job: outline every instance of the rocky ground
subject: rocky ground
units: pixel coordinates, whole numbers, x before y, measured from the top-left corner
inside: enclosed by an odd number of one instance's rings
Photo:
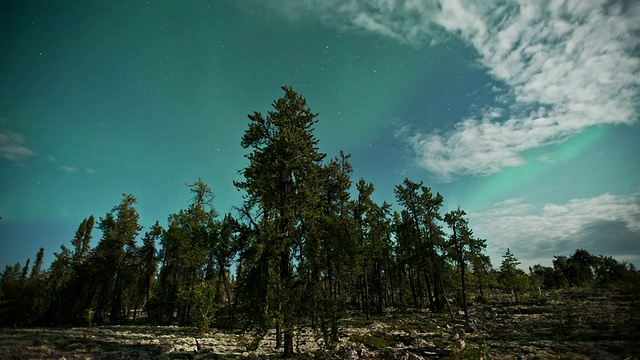
[[[511,303],[508,298],[492,298],[487,304],[477,303],[471,307],[470,328],[465,326],[459,314],[453,323],[447,314],[435,316],[425,311],[390,312],[384,315],[367,320],[360,318],[346,318],[342,327],[340,343],[334,351],[324,351],[310,330],[301,328],[296,335],[296,350],[301,358],[343,359],[348,360],[371,359],[409,360],[434,359],[640,359],[640,295],[609,289],[580,289],[551,292],[538,299],[525,298],[518,303]],[[0,329],[0,359],[221,359],[225,358],[252,359],[278,357],[273,334],[268,335],[255,350],[249,350],[252,338],[245,334],[215,330],[202,335],[186,328],[159,326],[100,326],[89,328],[48,329]]]

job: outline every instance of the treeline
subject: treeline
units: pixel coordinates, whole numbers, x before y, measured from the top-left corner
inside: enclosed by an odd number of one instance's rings
[[[486,241],[473,235],[463,209],[442,213],[443,197],[420,182],[407,179],[395,186],[395,197],[402,210],[393,212],[389,204],[372,201],[374,186],[363,179],[356,181],[352,197],[352,168],[346,153],[327,160],[312,132],[317,116],[308,109],[305,100],[290,88],[284,86],[285,96],[273,103],[274,110],[267,114],[253,113],[240,145],[247,150],[248,166],[242,170],[243,180],[234,184],[245,195],[235,214],[219,216],[213,204],[214,193],[201,179],[187,186],[194,197],[185,209],[169,216],[166,229],[157,222],[143,233],[133,195],[124,194],[120,203],[97,221],[92,215],[81,222],[69,248],[63,245],[48,270],[41,270],[44,249],[40,250],[34,264],[8,266],[0,277],[0,323],[5,326],[50,325],[58,326],[134,322],[196,326],[204,330],[211,326],[249,329],[259,336],[276,328],[277,346],[283,348],[285,357],[293,353],[294,328],[309,325],[321,333],[328,346],[338,341],[338,323],[348,311],[359,311],[364,317],[385,312],[385,308],[424,308],[449,314],[453,319],[460,309],[468,321],[467,304],[470,292],[481,299],[487,291],[501,288],[517,296],[531,289],[589,285],[638,279],[638,273],[633,267],[610,258],[595,257],[580,249],[570,258],[556,257],[553,268],[536,266],[528,274],[517,268],[518,260],[508,250],[499,270],[494,270],[485,252]],[[94,226],[103,234],[94,249],[90,245]]]

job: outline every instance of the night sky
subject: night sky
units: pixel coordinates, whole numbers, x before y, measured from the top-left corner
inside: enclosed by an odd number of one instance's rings
[[[214,189],[216,209],[223,214],[241,204],[242,196],[231,184],[246,163],[239,141],[248,125],[247,113],[271,111],[271,103],[284,94],[280,87],[288,84],[308,100],[309,107],[319,114],[315,132],[322,151],[333,157],[341,150],[351,154],[355,181],[362,177],[375,185],[374,200],[394,203],[393,187],[406,177],[423,183],[445,196],[444,212],[460,207],[467,212],[476,236],[487,239],[488,252],[497,267],[508,246],[524,266],[551,263],[552,255],[570,255],[577,247],[640,264],[640,22],[640,1],[505,1],[501,2],[396,0],[146,1],[7,1],[0,4],[0,268],[33,258],[42,245],[47,265],[62,244],[68,245],[82,219],[91,215],[102,217],[120,202],[122,193],[134,194],[144,230],[188,205],[191,196],[185,184],[201,179]],[[94,246],[101,235],[94,229]]]

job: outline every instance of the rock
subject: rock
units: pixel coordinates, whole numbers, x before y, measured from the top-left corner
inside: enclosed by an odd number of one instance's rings
[[[346,346],[341,348],[338,352],[340,359],[345,360],[357,360],[361,357],[357,350],[350,346]]]
[[[418,346],[420,344],[421,340],[418,333],[414,330],[412,330],[409,335],[410,341],[410,345],[414,346]]]
[[[401,358],[397,355],[401,352],[390,348],[385,348],[380,351],[378,355],[379,358],[385,360],[398,360]]]
[[[424,339],[420,338],[416,338],[412,343],[412,346],[415,348],[420,348],[428,346],[428,341],[427,341]]]
[[[385,360],[423,360],[422,357],[406,350],[397,350],[389,348],[385,348],[380,351],[378,355],[379,358]]]

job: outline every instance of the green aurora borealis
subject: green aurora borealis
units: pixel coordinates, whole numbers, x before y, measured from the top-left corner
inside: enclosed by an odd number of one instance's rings
[[[201,177],[214,190],[216,207],[222,215],[241,203],[241,194],[232,186],[245,162],[240,142],[250,112],[269,112],[271,102],[283,94],[279,86],[290,85],[306,98],[311,109],[319,114],[316,134],[322,151],[333,157],[341,150],[352,154],[355,181],[362,177],[376,186],[375,199],[394,203],[393,187],[405,177],[422,181],[445,196],[445,212],[459,206],[467,211],[478,236],[485,237],[495,266],[508,245],[524,263],[584,247],[593,252],[636,261],[640,258],[640,147],[638,113],[624,121],[607,121],[583,127],[518,152],[523,163],[481,175],[460,171],[450,181],[420,165],[416,151],[400,129],[408,129],[413,134],[451,134],[461,120],[477,117],[483,109],[501,107],[516,114],[518,91],[483,60],[477,45],[460,33],[443,28],[419,42],[384,35],[390,23],[402,21],[402,10],[380,11],[382,1],[362,6],[358,15],[349,19],[346,10],[329,11],[330,5],[318,7],[316,12],[297,13],[290,0],[277,0],[283,7],[254,4],[248,1],[200,1],[160,1],[138,2],[4,1],[0,7],[0,267],[24,261],[44,245],[48,262],[63,243],[67,245],[79,223],[88,215],[102,216],[118,203],[122,192],[136,195],[142,224],[146,228],[187,206],[190,195],[185,185]],[[593,209],[609,213],[568,218],[566,234],[546,239],[542,229],[530,238],[514,238],[490,230],[503,218],[490,212],[496,204],[513,198],[527,204],[530,212],[519,218],[524,224],[547,204],[570,204],[572,200],[601,199],[607,193],[614,199]],[[622,226],[625,246],[608,247],[602,231],[590,231],[603,224]],[[638,5],[631,5],[621,17],[638,20]],[[530,253],[531,242],[546,241],[540,253]],[[637,91],[640,81],[634,87],[620,84],[621,93]],[[627,75],[638,81],[640,69]],[[602,100],[602,109],[613,103]],[[628,60],[638,62],[637,53]],[[404,1],[390,1],[398,6]]]

